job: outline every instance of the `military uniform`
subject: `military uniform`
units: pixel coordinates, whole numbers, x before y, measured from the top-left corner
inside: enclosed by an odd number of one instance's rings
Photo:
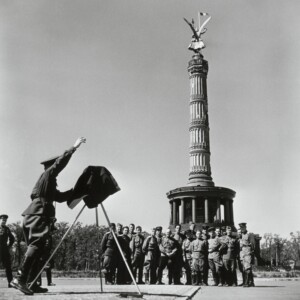
[[[222,239],[222,243],[226,246],[223,252],[222,259],[223,259],[224,271],[225,278],[226,284],[230,285],[236,285],[236,260],[239,250],[239,245],[237,244],[237,240],[231,236],[225,235]]]
[[[158,244],[157,237],[153,235],[151,235],[146,238],[143,244],[143,252],[145,255],[144,266],[145,282],[149,282],[151,284],[155,284],[156,282],[156,271],[158,263],[159,252],[159,248]],[[149,279],[149,274],[150,276],[150,282]]]
[[[117,265],[117,281],[116,279],[117,284],[125,284],[131,282],[131,278],[123,258],[119,252],[118,253],[119,255]],[[130,269],[131,269],[131,250],[129,245],[130,243],[130,238],[126,235],[121,234],[117,237],[126,261]]]
[[[119,251],[116,243],[112,233],[111,232],[107,232],[104,236],[101,243],[101,250],[103,254],[103,263],[102,265],[104,269],[105,277],[106,284],[113,284],[115,279],[115,273],[117,266],[117,262],[119,254]]]
[[[45,242],[51,231],[51,224],[55,216],[55,208],[52,202],[65,202],[72,196],[72,189],[65,192],[61,192],[57,190],[57,183],[56,178],[63,169],[65,168],[76,149],[75,147],[71,147],[70,149],[64,152],[64,154],[57,158],[51,166],[43,172],[35,185],[31,194],[32,202],[23,213],[23,228],[25,240],[28,246],[27,250],[25,254],[25,258],[19,272],[19,280],[28,282],[29,283],[34,279],[39,271],[41,257],[43,254],[43,249],[45,245]]]
[[[204,271],[203,276],[203,281],[204,285],[208,285],[208,273],[209,269],[208,264],[208,255],[206,258],[207,261],[206,262]],[[210,238],[209,233],[208,235],[207,231],[209,227],[205,225],[206,226],[202,226],[202,233],[201,238],[204,240],[208,241]]]
[[[191,243],[193,240],[192,234],[190,232],[187,236],[187,238],[183,241],[182,246],[183,264],[184,270],[185,268],[186,280],[186,285],[190,285],[192,283],[191,276],[192,261],[191,248]]]
[[[255,239],[253,234],[246,231],[246,232],[242,233],[240,240],[239,239],[240,245],[240,258],[242,263],[244,275],[244,287],[248,287],[249,286],[254,285],[253,279],[252,268],[252,262],[254,253],[255,245]]]
[[[159,248],[161,254],[160,257],[159,265],[157,273],[157,282],[162,285],[162,279],[163,271],[167,266],[168,270],[168,276],[169,284],[171,284],[175,278],[174,277],[175,266],[176,260],[176,255],[178,251],[179,247],[178,243],[173,237],[169,236],[163,236]]]
[[[10,288],[10,283],[13,279],[11,265],[10,249],[13,244],[15,240],[15,239],[9,228],[5,225],[1,225],[0,228],[0,260],[2,264],[6,271],[6,276],[8,281],[8,285]],[[6,219],[9,217],[6,215],[2,215],[1,214],[0,219]]]
[[[203,283],[203,278],[206,266],[207,261],[206,256],[207,258],[208,247],[208,243],[206,240],[202,240],[197,238],[197,239],[191,242],[192,263],[192,284],[194,285],[198,285]]]
[[[144,236],[141,234],[136,234],[132,239],[130,243],[131,250],[132,254],[132,261],[133,275],[136,280],[137,270],[138,272],[138,284],[144,284],[143,280],[143,268],[145,256],[142,250],[144,241]]]
[[[215,237],[213,238],[211,237],[208,241],[208,263],[209,267],[212,272],[213,279],[214,281],[214,285],[218,285],[221,284],[222,270],[223,265],[221,257],[219,251],[221,246],[221,242],[219,237]]]
[[[178,250],[176,254],[174,259],[175,259],[174,263],[175,267],[174,272],[174,284],[181,284],[180,279],[180,278],[182,274],[182,268],[184,263],[183,260],[183,256],[182,249],[183,241],[185,240],[185,236],[183,234],[179,233],[174,233],[173,238],[177,241],[178,245]]]

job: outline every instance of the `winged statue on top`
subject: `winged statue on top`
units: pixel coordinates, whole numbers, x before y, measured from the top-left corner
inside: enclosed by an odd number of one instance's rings
[[[208,13],[206,13],[198,12],[198,29],[195,24],[194,19],[190,22],[186,19],[184,17],[185,22],[189,25],[193,33],[191,43],[188,48],[190,50],[195,52],[196,53],[201,53],[201,49],[203,49],[206,47],[201,37],[207,30],[208,29],[204,26],[210,21],[211,17]],[[203,23],[202,25],[201,22],[201,16],[203,17],[207,17]]]

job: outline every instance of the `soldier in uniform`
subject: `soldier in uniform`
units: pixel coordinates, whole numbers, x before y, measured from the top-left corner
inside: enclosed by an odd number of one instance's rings
[[[164,284],[162,281],[163,271],[167,266],[168,270],[168,284],[172,284],[173,280],[175,279],[174,276],[176,257],[179,247],[178,243],[171,235],[171,230],[167,228],[166,235],[162,237],[161,243],[159,245],[160,254],[160,258],[159,265],[157,273],[157,284]]]
[[[252,262],[254,254],[255,246],[255,238],[253,234],[248,232],[247,229],[246,223],[241,223],[239,224],[241,231],[241,237],[239,241],[240,243],[240,258],[242,263],[244,275],[244,283],[243,287],[247,287],[254,286],[253,276],[252,269]]]
[[[227,286],[236,286],[236,281],[235,283],[236,275],[236,261],[237,255],[239,251],[239,244],[238,246],[237,241],[232,235],[232,230],[230,226],[226,226],[226,236],[223,237],[222,242],[225,246],[224,251],[222,256],[224,268],[224,274],[226,285]]]
[[[202,239],[201,232],[198,230],[196,233],[196,239],[191,242],[192,264],[192,284],[195,285],[202,285],[203,283],[203,278],[207,260],[206,260],[208,248],[208,243],[207,241]]]
[[[196,239],[196,232],[195,230],[196,226],[194,222],[190,221],[189,224],[189,229],[191,233],[192,237],[192,239]]]
[[[123,225],[119,223],[117,223],[116,232],[117,236],[122,236],[123,234]]]
[[[117,265],[119,255],[119,251],[116,244],[115,240],[111,231],[116,231],[116,227],[114,223],[110,223],[110,231],[106,233],[105,234],[101,242],[101,251],[103,254],[103,272],[105,275],[105,283],[109,285],[114,284],[115,277],[115,273]]]
[[[210,227],[209,230],[210,235],[210,239],[208,241],[208,261],[209,267],[212,272],[213,279],[214,281],[214,286],[222,286],[221,275],[223,263],[222,262],[219,251],[221,246],[221,244],[220,240],[218,236],[216,236],[216,232],[214,227]],[[220,230],[218,227],[218,231],[220,232]]]
[[[184,270],[185,268],[186,280],[186,285],[190,285],[192,284],[191,275],[192,260],[191,249],[191,243],[193,240],[193,235],[191,231],[192,230],[187,230],[186,233],[186,239],[183,241],[182,246],[183,264]]]
[[[142,234],[142,230],[141,226],[137,226],[136,229],[136,233],[132,238],[130,244],[132,256],[132,263],[133,275],[136,281],[136,276],[138,271],[138,279],[137,283],[140,284],[145,284],[145,282],[143,282],[143,268],[145,256],[142,250],[144,241],[144,237]]]
[[[240,251],[238,251],[237,258],[237,263],[240,273],[241,271],[243,281],[242,282],[239,286],[243,286],[244,284],[244,276],[243,267],[240,256]],[[240,240],[242,236],[241,230],[239,227],[237,230],[237,242],[239,246],[240,244]],[[236,279],[236,285],[237,283],[237,277]]]
[[[208,285],[208,272],[209,268],[208,265],[208,256],[206,257],[207,261],[205,265],[204,273],[203,277],[203,281],[204,285]],[[208,233],[208,229],[210,227],[206,225],[203,225],[202,228],[202,239],[203,239],[208,241],[210,237]]]
[[[128,236],[129,231],[129,227],[128,226],[124,226],[124,227],[120,224],[118,224],[117,227],[118,240],[122,250],[123,254],[128,265],[131,270],[131,254],[130,243],[130,239]],[[129,284],[132,282],[131,277],[124,261],[122,255],[118,252],[120,254],[118,259],[117,270],[117,279],[116,277],[117,284]],[[119,233],[122,232],[122,234]]]
[[[150,236],[147,237],[144,242],[142,250],[145,255],[144,267],[145,281],[146,283],[155,284],[156,284],[156,271],[158,262],[159,252],[159,248],[157,239],[156,234],[156,228],[153,228]],[[150,276],[150,281],[149,279]]]
[[[185,234],[184,236],[181,232],[181,225],[177,224],[175,227],[175,232],[173,236],[173,238],[177,241],[178,245],[178,250],[174,259],[174,268],[175,266],[174,273],[174,284],[179,285],[181,285],[182,284],[180,280],[180,278],[182,274],[183,260],[182,249],[182,245],[185,238]]]
[[[4,214],[3,214],[1,215],[0,216],[0,260],[2,264],[6,271],[6,275],[8,283],[8,285],[9,289],[12,285],[10,284],[13,278],[11,266],[11,262],[10,251],[9,251],[13,244],[14,244],[15,238],[8,226],[6,226],[7,218],[8,220],[8,215]]]
[[[45,170],[39,178],[33,189],[31,196],[32,202],[22,214],[24,216],[23,225],[24,236],[28,247],[23,261],[19,269],[17,277],[11,282],[12,286],[27,295],[31,295],[34,293],[47,292],[47,289],[40,288],[36,283],[32,285],[31,289],[28,288],[27,283],[31,283],[34,279],[39,271],[40,264],[46,239],[50,233],[51,225],[55,216],[55,208],[52,202],[65,202],[71,197],[73,189],[61,193],[57,188],[57,183],[56,179],[60,172],[65,168],[75,151],[81,144],[86,142],[86,138],[78,138],[73,147],[63,153],[61,156],[52,158],[42,162]]]

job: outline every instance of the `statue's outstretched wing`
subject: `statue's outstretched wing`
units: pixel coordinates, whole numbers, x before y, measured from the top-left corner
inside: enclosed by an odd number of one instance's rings
[[[199,41],[199,37],[193,25],[194,24],[192,24],[188,21],[186,20],[188,19],[183,18],[188,25],[189,25],[192,30],[194,35],[193,35],[197,40],[198,41]]]

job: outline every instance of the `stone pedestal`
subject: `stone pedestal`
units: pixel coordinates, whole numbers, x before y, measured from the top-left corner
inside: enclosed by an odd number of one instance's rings
[[[232,205],[235,192],[230,189],[222,187],[215,187],[187,186],[171,190],[167,195],[172,211],[170,222],[170,228],[174,228],[176,224],[181,224],[183,230],[188,229],[190,221],[193,221],[200,229],[203,225],[216,226],[216,224],[234,226],[234,222]]]

